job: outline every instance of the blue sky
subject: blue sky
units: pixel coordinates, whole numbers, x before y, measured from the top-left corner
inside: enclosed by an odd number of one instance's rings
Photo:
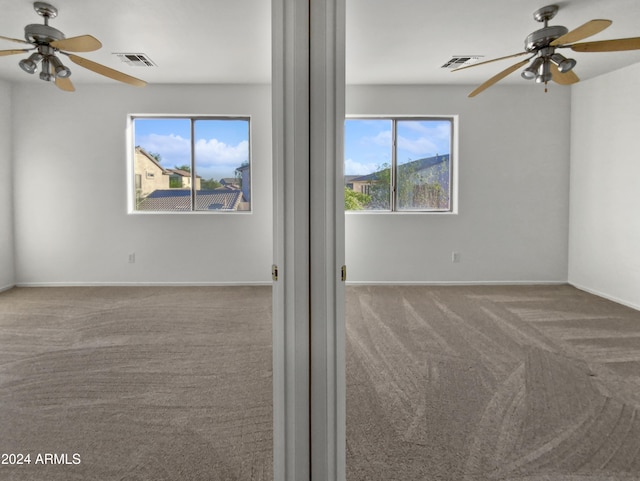
[[[345,123],[345,175],[363,175],[376,171],[382,164],[391,164],[392,146],[392,121],[387,119],[348,119]],[[397,137],[398,146],[397,159],[399,164],[426,157],[445,154],[449,154],[451,141],[451,123],[447,120],[402,120],[398,122]]]
[[[234,177],[236,168],[249,159],[249,124],[248,120],[207,119],[195,121],[195,147],[196,173],[203,178],[219,180],[225,177]],[[162,167],[169,168],[190,164],[191,134],[190,119],[178,118],[136,118],[134,121],[135,143],[151,153],[160,154]]]
[[[236,168],[249,159],[249,124],[247,120],[207,119],[195,121],[196,173],[204,179],[212,178],[216,180],[226,177],[234,177]],[[392,133],[392,121],[387,119],[348,119],[345,123],[345,146],[344,167],[346,175],[364,175],[378,170],[381,165],[391,163]],[[160,154],[162,167],[169,168],[190,164],[190,139],[191,135],[190,118],[136,118],[134,122],[135,128],[135,143],[149,152]],[[451,125],[449,121],[431,120],[400,120],[398,124],[398,160],[400,164],[421,158],[450,153]]]

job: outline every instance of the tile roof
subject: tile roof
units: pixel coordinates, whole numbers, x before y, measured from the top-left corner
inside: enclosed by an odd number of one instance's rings
[[[438,155],[431,157],[419,159],[399,165],[399,169],[405,169],[411,166],[416,166],[416,171],[424,170],[435,165],[449,160],[449,154],[442,155]],[[361,176],[349,176],[350,178],[347,182],[364,182],[377,179],[382,170]]]
[[[414,161],[406,163],[401,166],[408,166],[414,164],[418,165],[417,166],[416,170],[422,170],[430,167],[439,163],[445,162],[449,160],[449,154],[442,155],[437,155],[433,157],[418,159]]]
[[[171,173],[179,175],[185,177],[191,177],[191,173],[187,171],[180,169],[165,169],[170,173]]]
[[[164,189],[154,191],[148,196],[140,201],[137,211],[191,211],[191,191],[188,189]],[[213,210],[217,210],[230,211],[237,210],[239,205],[242,200],[242,191],[238,190],[224,189],[217,189],[213,190],[202,190],[196,191],[196,210],[200,211]]]

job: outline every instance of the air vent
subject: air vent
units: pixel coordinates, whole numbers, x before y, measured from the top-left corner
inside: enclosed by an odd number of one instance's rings
[[[469,65],[477,62],[477,61],[484,56],[476,55],[469,55],[465,56],[453,56],[450,60],[443,64],[441,68],[447,68],[452,69],[461,67],[465,65]]]
[[[157,65],[145,54],[143,53],[113,53],[121,59],[121,61],[133,67],[153,67]]]

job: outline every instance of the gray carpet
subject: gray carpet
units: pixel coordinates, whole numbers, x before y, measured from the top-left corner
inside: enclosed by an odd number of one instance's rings
[[[271,293],[270,287],[134,288],[42,288],[16,289],[0,294],[0,453],[31,453],[31,465],[0,465],[1,480],[119,480],[171,481],[184,480],[272,480]],[[36,464],[38,454],[61,454],[66,465]],[[80,455],[80,463],[73,465],[73,454]]]
[[[347,298],[347,457],[349,481],[433,480],[468,481],[498,480],[539,481],[607,481],[640,480],[640,313],[567,286],[520,287],[362,287],[350,287]]]
[[[640,313],[566,286],[476,287],[379,287],[349,286],[347,292],[347,481],[437,480],[458,481],[502,480],[529,481],[640,481]],[[0,294],[0,453],[31,453],[31,465],[0,465],[1,480],[187,480],[272,481],[271,289],[267,287],[136,288],[40,288],[16,289]],[[56,454],[67,465],[36,464],[37,455]]]

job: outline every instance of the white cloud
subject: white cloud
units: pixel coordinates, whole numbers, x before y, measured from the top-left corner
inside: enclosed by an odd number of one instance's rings
[[[398,144],[399,148],[410,152],[411,153],[419,155],[428,155],[438,153],[438,148],[437,144],[430,139],[425,137],[421,137],[417,139],[408,139],[399,135]]]
[[[180,165],[190,162],[190,140],[174,134],[166,135],[151,134],[141,138],[137,142],[149,153],[160,154],[161,158],[161,164],[165,167],[172,167],[175,165]]]
[[[237,167],[243,162],[248,160],[248,141],[242,141],[235,146],[226,144],[215,139],[202,140],[197,141],[195,146],[196,152],[196,158],[199,165],[207,166],[232,165]]]
[[[364,143],[372,143],[376,145],[383,146],[387,147],[391,145],[392,139],[392,132],[389,130],[385,131],[381,131],[374,137],[364,137],[363,140]]]
[[[449,149],[450,128],[448,124],[442,123],[430,125],[419,122],[403,122],[403,128],[415,132],[420,135],[409,138],[398,134],[398,148],[409,152],[418,156],[434,155],[438,153],[448,153]],[[390,148],[392,141],[392,132],[389,130],[379,132],[376,136],[370,137],[363,137],[361,141],[363,145],[371,144]]]
[[[449,122],[443,121],[432,122],[416,121],[403,121],[401,124],[402,128],[433,137],[442,138],[448,138],[450,134],[450,126]]]
[[[374,172],[378,170],[378,164],[374,163],[363,163],[355,161],[350,158],[345,160],[344,171],[346,175],[366,175],[370,173]]]
[[[196,173],[205,178],[211,178],[233,177],[235,169],[244,162],[249,160],[249,146],[248,141],[244,140],[235,145],[230,145],[215,139],[201,139],[195,144],[196,160]],[[166,168],[191,164],[190,152],[191,144],[190,140],[174,134],[166,135],[151,134],[139,139],[139,145],[149,152],[160,154],[161,158],[161,165]]]
[[[449,122],[430,122],[412,121],[410,122],[402,122],[401,126],[403,130],[409,130],[418,134],[418,136],[410,138],[400,135],[398,137],[398,147],[411,153],[420,156],[434,155],[440,153],[449,153],[450,148],[449,141],[451,133]]]

